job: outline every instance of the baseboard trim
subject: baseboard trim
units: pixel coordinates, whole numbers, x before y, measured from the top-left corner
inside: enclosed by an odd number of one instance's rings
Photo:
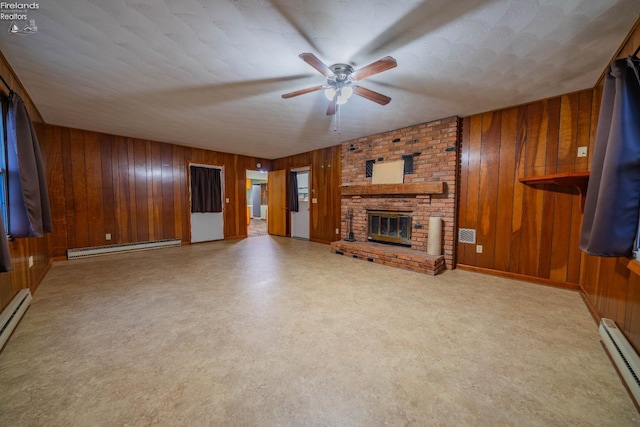
[[[502,277],[525,281],[543,285],[558,288],[576,291],[580,291],[580,285],[572,283],[555,281],[547,279],[516,273],[507,272],[486,268],[466,265],[458,263],[456,267],[464,270],[471,271]]]
[[[589,297],[589,296],[581,285],[579,285],[580,287],[580,294],[592,317],[597,325],[599,325],[602,317],[598,311]]]
[[[39,276],[35,282],[34,282],[30,288],[31,293],[34,294],[36,290],[46,275],[53,264],[53,258],[49,258],[47,264],[42,270]]]

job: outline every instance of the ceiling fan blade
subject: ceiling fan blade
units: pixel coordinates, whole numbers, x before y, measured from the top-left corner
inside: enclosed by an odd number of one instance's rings
[[[337,106],[337,102],[338,98],[337,94],[336,94],[333,99],[330,103],[328,107],[326,115],[330,116],[336,114]]]
[[[329,68],[326,64],[325,64],[312,53],[303,53],[298,56],[319,72],[324,76],[328,78],[333,76],[334,74]]]
[[[305,94],[320,90],[322,90],[324,86],[320,85],[321,86],[316,86],[307,88],[292,92],[288,93],[282,95],[282,98],[286,99]]]
[[[387,56],[383,58],[370,64],[355,71],[351,76],[356,80],[362,80],[366,78],[397,66],[396,60],[390,56]]]
[[[356,86],[353,90],[355,94],[362,97],[377,103],[381,105],[387,105],[391,100],[391,98],[382,94],[360,86]]]

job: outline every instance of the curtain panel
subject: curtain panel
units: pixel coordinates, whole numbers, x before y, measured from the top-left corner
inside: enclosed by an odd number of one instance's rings
[[[580,248],[588,254],[606,257],[631,256],[639,219],[640,205],[640,74],[639,69],[640,61],[635,57],[613,61],[606,73],[594,147],[593,159],[586,197],[580,244]]]
[[[289,179],[289,191],[288,195],[289,203],[289,207],[291,212],[299,212],[298,189],[297,172],[291,171]]]
[[[199,167],[191,166],[190,174],[191,176],[191,213],[199,213],[222,212],[221,170],[217,168]]]
[[[18,94],[11,92],[9,96],[6,122],[7,140],[6,154],[7,168],[8,216],[9,229],[0,233],[0,271],[11,271],[11,263],[6,231],[13,237],[42,237],[45,232],[51,232],[53,228],[46,179],[46,174],[37,137],[26,109],[22,100]]]

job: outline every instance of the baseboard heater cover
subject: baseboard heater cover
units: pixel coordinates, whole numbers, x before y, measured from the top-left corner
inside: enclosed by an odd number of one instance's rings
[[[179,246],[181,245],[181,239],[164,239],[166,240],[161,240],[133,243],[112,245],[73,249],[67,250],[67,259],[74,259],[111,254],[124,253],[136,251]]]
[[[602,340],[622,377],[637,402],[640,403],[640,358],[623,334],[618,328],[614,321],[610,319],[602,318],[599,329]]]
[[[29,289],[21,289],[18,293],[4,310],[0,314],[0,349],[2,349],[32,301],[32,296]]]

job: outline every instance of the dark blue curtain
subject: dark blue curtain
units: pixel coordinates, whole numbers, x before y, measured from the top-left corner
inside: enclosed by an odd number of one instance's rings
[[[297,172],[290,172],[289,187],[289,192],[288,196],[289,200],[289,207],[291,212],[299,212],[298,189],[297,176]]]
[[[222,212],[221,174],[221,170],[216,168],[202,167],[196,167],[192,166],[190,171],[191,179],[191,213]]]
[[[593,159],[586,197],[580,244],[580,248],[589,254],[608,257],[632,256],[633,244],[638,225],[640,206],[640,75],[639,68],[640,62],[637,58],[631,57],[614,61],[606,73],[594,148]]]
[[[6,122],[7,142],[6,156],[7,166],[8,216],[9,229],[7,231],[12,237],[41,237],[45,232],[52,232],[52,222],[46,178],[46,174],[37,137],[26,109],[22,100],[15,92],[11,92],[9,96]],[[9,271],[11,267],[7,237],[0,229],[0,271]]]

